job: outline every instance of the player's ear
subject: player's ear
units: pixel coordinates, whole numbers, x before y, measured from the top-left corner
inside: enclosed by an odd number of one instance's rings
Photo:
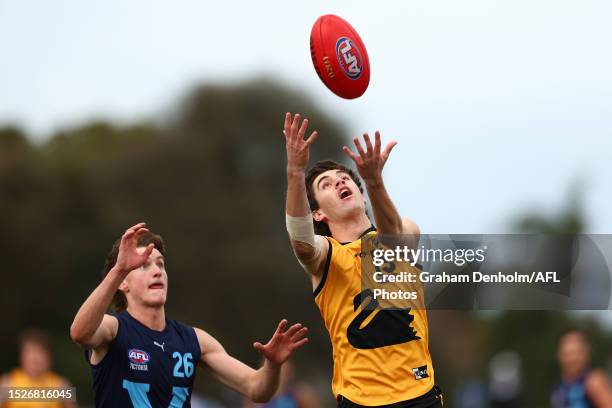
[[[128,285],[126,281],[126,279],[124,279],[121,283],[118,289],[123,292],[125,293],[129,292],[129,288]]]
[[[321,209],[317,209],[312,213],[314,221],[321,222],[325,221],[327,218],[325,214]]]

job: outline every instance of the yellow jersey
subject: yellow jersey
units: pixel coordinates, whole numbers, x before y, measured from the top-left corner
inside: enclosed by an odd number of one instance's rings
[[[372,248],[379,245],[376,232],[369,230],[358,240],[343,244],[328,236],[329,250],[321,282],[314,292],[314,299],[319,309],[332,342],[334,367],[333,372],[332,390],[335,397],[342,396],[359,405],[372,406],[390,404],[415,398],[427,393],[434,387],[434,371],[428,347],[428,323],[425,307],[401,308],[381,307],[381,303],[374,298],[371,288],[364,287],[362,277],[362,264],[367,269],[371,264]],[[411,270],[417,274],[421,271],[407,263],[401,267],[403,271]],[[421,285],[415,284],[413,288],[422,299],[423,293]]]
[[[22,369],[16,368],[11,371],[7,376],[8,382],[7,386],[13,388],[46,388],[67,386],[61,377],[52,372],[48,372],[39,378],[33,378],[27,375]],[[57,402],[17,402],[13,401],[0,404],[0,408],[60,408],[64,406],[64,404]]]

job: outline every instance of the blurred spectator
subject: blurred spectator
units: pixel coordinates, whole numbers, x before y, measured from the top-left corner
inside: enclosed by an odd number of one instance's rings
[[[452,406],[458,408],[488,408],[488,394],[486,384],[481,380],[477,378],[469,378],[462,381],[456,388]]]
[[[226,407],[217,401],[199,394],[193,393],[191,397],[191,408],[224,408]]]
[[[493,356],[489,364],[489,371],[490,375],[489,384],[489,390],[491,405],[494,408],[517,408],[521,406],[522,377],[521,368],[522,363],[519,355],[514,351],[502,351]]]
[[[612,391],[607,374],[603,370],[590,368],[590,347],[585,334],[579,331],[569,331],[559,338],[557,355],[561,371],[561,381],[554,390],[551,397],[551,405],[555,408],[612,408]]]
[[[52,360],[49,336],[45,332],[35,329],[30,329],[22,333],[19,337],[19,350],[20,366],[3,375],[0,381],[0,386],[5,387],[23,387],[32,388],[55,387],[71,387],[70,383],[63,378],[51,371]],[[6,402],[6,400],[0,400],[0,408],[59,408],[63,407],[68,408],[75,408],[77,403],[67,402]]]
[[[295,368],[291,361],[287,361],[281,369],[279,388],[275,396],[268,403],[262,404],[257,404],[247,399],[244,400],[242,408],[320,408],[320,403],[315,390],[308,384],[304,382],[299,382],[295,380]]]

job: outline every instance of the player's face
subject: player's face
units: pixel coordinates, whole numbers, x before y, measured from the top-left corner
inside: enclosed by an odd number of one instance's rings
[[[583,336],[577,333],[569,333],[562,338],[559,345],[558,356],[561,367],[566,371],[575,374],[581,373],[589,364],[589,349]]]
[[[128,303],[137,302],[135,303],[149,307],[160,307],[165,304],[167,296],[168,279],[165,267],[165,261],[163,256],[155,247],[144,265],[130,272],[124,282],[127,289]],[[145,247],[136,249],[140,252],[144,252]]]
[[[313,182],[313,188],[314,196],[320,208],[314,214],[315,220],[319,221],[340,220],[349,216],[356,212],[365,212],[365,203],[364,198],[357,185],[347,173],[340,170],[329,170],[318,175]]]
[[[20,361],[21,367],[30,377],[38,377],[46,373],[50,369],[51,361],[49,354],[46,349],[39,344],[34,342],[27,342],[22,345],[20,356]]]

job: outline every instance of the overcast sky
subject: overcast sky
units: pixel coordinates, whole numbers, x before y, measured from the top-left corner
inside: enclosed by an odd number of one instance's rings
[[[310,1],[297,4],[279,1],[136,1],[114,0],[101,2],[0,0],[0,124],[17,123],[40,139],[59,128],[101,117],[128,123],[161,115],[195,83],[222,79],[232,81],[266,73],[309,93],[318,105],[348,124],[353,134],[380,129],[384,139],[399,140],[385,173],[389,188],[402,213],[416,220],[425,233],[508,232],[510,221],[532,207],[552,215],[560,209],[573,182],[583,184],[590,232],[612,232],[612,169],[612,2],[606,0],[546,1],[404,1],[388,2]],[[366,95],[354,101],[341,100],[326,89],[315,74],[309,55],[309,31],[318,15],[335,13],[349,20],[361,35],[370,55],[372,78]]]

